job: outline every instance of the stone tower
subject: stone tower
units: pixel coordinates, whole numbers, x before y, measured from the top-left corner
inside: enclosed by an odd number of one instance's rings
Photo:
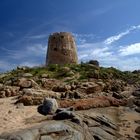
[[[74,38],[71,33],[65,32],[60,32],[58,33],[54,33],[49,36],[48,45],[48,47],[46,59],[46,65],[51,64],[69,64],[76,63],[74,64],[78,63],[78,60],[76,47]]]

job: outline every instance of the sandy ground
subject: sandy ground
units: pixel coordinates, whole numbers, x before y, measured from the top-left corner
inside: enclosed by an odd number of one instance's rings
[[[43,116],[36,112],[37,109],[36,108],[38,107],[34,106],[24,106],[20,108],[18,108],[13,104],[16,100],[15,101],[15,97],[11,97],[9,98],[4,98],[0,99],[0,134],[4,132],[11,132],[15,131],[35,125],[36,124],[30,124],[26,123],[26,119],[31,118],[37,116],[35,117],[39,117]]]
[[[135,111],[127,107],[120,107],[119,112],[119,120],[118,124],[120,128],[120,134],[124,136],[126,138],[130,137],[135,138],[136,132],[135,134],[135,129],[140,125],[138,124],[134,121],[140,120],[140,116],[139,113],[138,113]]]
[[[45,116],[40,115],[37,111],[37,106],[25,106],[18,108],[17,107],[14,103],[16,100],[16,98],[15,97],[11,97],[9,98],[1,98],[0,101],[0,134],[4,132],[14,132],[22,129],[27,128],[34,126],[38,124],[44,120],[48,120],[49,116],[48,118]],[[127,138],[129,136],[133,137],[134,139],[135,134],[135,130],[138,125],[138,124],[135,123],[136,120],[140,120],[139,117],[139,113],[137,113],[134,111],[133,111],[126,107],[108,107],[104,108],[97,108],[89,110],[81,111],[76,111],[83,114],[92,112],[95,114],[103,114],[110,118],[111,119],[119,125],[120,129],[120,134]]]

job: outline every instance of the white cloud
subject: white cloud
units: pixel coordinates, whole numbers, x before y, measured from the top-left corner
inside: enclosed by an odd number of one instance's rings
[[[115,36],[112,36],[100,42],[92,43],[88,43],[88,40],[86,39],[85,43],[80,43],[82,44],[78,45],[78,52],[79,60],[83,61],[87,61],[93,59],[95,59],[99,61],[102,66],[108,67],[112,66],[118,68],[122,70],[131,70],[140,69],[140,56],[139,56],[135,54],[140,54],[140,43],[136,43],[125,46],[115,47],[117,46],[111,45],[116,41],[117,41],[126,35],[131,33],[131,31],[140,29],[140,25],[136,26],[133,26],[124,32],[121,33]],[[131,57],[127,57],[130,55],[132,55]]]
[[[37,56],[45,55],[47,50],[47,46],[40,44],[34,44],[36,45],[28,46],[25,51],[28,53],[26,54]]]
[[[1,49],[7,53],[7,57],[9,57],[9,58],[17,60],[22,59],[35,57],[42,56],[42,55],[45,56],[47,50],[47,46],[46,45],[38,44],[34,44],[27,46],[23,49],[19,50],[14,51],[16,50],[12,50],[3,48]]]
[[[111,66],[116,67],[123,70],[129,70],[140,69],[140,60],[139,62],[140,57],[133,57],[133,56],[130,58],[126,57],[129,55],[138,54],[140,53],[140,43],[131,44],[126,46],[116,47],[112,45],[115,41],[117,41],[126,35],[131,33],[131,31],[140,29],[140,25],[136,26],[133,26],[125,31],[126,32],[121,32],[120,34],[109,37],[106,39],[102,41],[93,43],[96,37],[94,34],[74,34],[74,35],[78,41],[77,45],[78,49],[78,56],[80,61],[87,61],[91,59],[95,59],[99,61],[102,66],[106,66],[107,67]],[[41,65],[42,62],[46,63],[45,62],[45,58],[47,49],[47,45],[39,44],[41,43],[37,43],[31,44],[31,42],[28,46],[22,45],[25,46],[24,49],[14,50],[9,50],[4,48],[0,48],[5,52],[7,60],[9,59],[14,60],[15,63],[16,61],[16,65],[14,64],[9,64],[8,61],[0,61],[0,67],[2,70],[6,70],[14,68],[17,65],[23,66],[24,65],[32,67],[32,66],[36,66]],[[42,38],[45,36],[37,35],[39,36],[35,36],[31,37],[32,39],[37,38]]]
[[[123,37],[131,33],[131,31],[138,29],[140,29],[140,25],[136,26],[132,26],[128,29],[125,31],[120,33],[120,34],[112,36],[106,39],[104,42],[106,45],[109,45],[119,40]]]
[[[23,62],[18,65],[20,66],[26,66],[30,67],[39,66],[39,64],[38,63],[30,62]],[[40,65],[41,65],[41,64],[40,63]]]
[[[46,34],[41,34],[39,35],[34,35],[25,37],[25,38],[30,39],[40,39],[47,38],[49,36]]]
[[[125,46],[121,46],[121,49],[119,51],[120,55],[125,56],[129,55],[140,54],[140,43],[134,43],[136,44],[132,44],[124,47]]]
[[[81,44],[79,45],[87,43],[87,40],[91,40],[95,39],[96,36],[93,34],[82,34],[72,33],[74,36],[76,40],[77,44]]]
[[[102,44],[104,43],[100,42],[102,43],[98,42],[100,43],[87,43],[80,45],[78,45],[79,50],[78,53],[79,60],[84,61],[84,60],[95,59],[100,60],[110,58],[112,57],[112,53],[108,47]]]
[[[0,61],[0,71],[4,71],[16,68],[18,66],[28,66],[30,67],[37,66],[45,64],[45,58],[47,50],[47,46],[40,44],[33,44],[35,45],[28,46],[24,48],[24,51],[23,49],[19,50],[8,50],[10,49],[1,48],[1,49],[6,52],[3,52],[6,54],[4,58],[3,56],[3,60]],[[12,63],[11,61],[12,59]]]
[[[116,61],[116,65],[117,65],[119,69],[126,71],[130,70],[131,71],[140,69],[140,58],[138,57],[130,57],[132,58],[129,57],[124,59],[120,58],[119,61]]]

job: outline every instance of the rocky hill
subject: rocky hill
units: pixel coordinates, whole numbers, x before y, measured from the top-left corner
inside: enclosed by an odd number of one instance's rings
[[[113,140],[117,139],[121,140],[134,139],[140,139],[140,121],[139,117],[140,109],[140,71],[135,71],[131,72],[127,71],[123,72],[113,67],[108,68],[100,67],[98,61],[89,61],[88,63],[72,64],[60,66],[61,65],[50,65],[46,67],[37,67],[33,68],[25,67],[18,67],[10,72],[0,74],[0,107],[2,108],[0,118],[0,125],[1,139],[15,140],[19,139],[34,140],[55,140],[59,139],[80,140]],[[43,103],[43,99],[47,97],[51,99],[56,99],[58,105],[57,109],[64,109],[59,113],[54,113],[44,116],[38,113],[37,107]],[[57,116],[61,115],[61,117],[54,117]],[[71,110],[68,108],[74,108]]]

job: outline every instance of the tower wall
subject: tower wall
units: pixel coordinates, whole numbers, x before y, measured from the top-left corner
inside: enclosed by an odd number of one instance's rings
[[[78,63],[77,51],[74,38],[71,33],[63,32],[59,32],[61,33],[53,33],[53,34],[49,36],[48,45],[48,47],[46,59],[46,65],[51,64],[67,64]]]

